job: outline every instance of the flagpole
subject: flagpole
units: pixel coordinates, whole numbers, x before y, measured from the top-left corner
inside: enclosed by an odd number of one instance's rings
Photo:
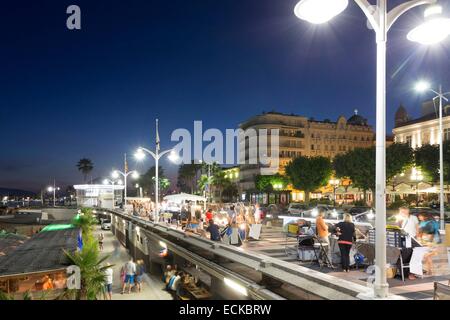
[[[126,210],[127,200],[127,179],[128,167],[127,162],[126,153],[124,153],[124,187],[125,185],[124,192],[124,210]]]
[[[158,119],[156,119],[156,147],[155,168],[155,222],[159,222],[159,156],[160,144],[158,123]]]

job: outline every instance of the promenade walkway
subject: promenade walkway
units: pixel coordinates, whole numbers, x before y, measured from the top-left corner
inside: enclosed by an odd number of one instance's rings
[[[110,255],[107,261],[113,265],[113,293],[112,300],[173,300],[172,296],[169,292],[165,291],[163,282],[156,276],[145,274],[143,278],[144,282],[141,292],[137,292],[136,288],[133,288],[130,294],[127,293],[121,294],[120,268],[129,260],[129,255],[127,251],[119,242],[110,231],[102,231],[99,226],[95,233],[95,238],[102,232],[104,236],[104,249],[102,252],[103,255]]]

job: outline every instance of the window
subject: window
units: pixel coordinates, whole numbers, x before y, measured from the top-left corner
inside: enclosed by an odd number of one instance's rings
[[[314,145],[312,144],[311,146],[311,150],[314,150]]]
[[[446,128],[443,133],[444,141],[450,140],[450,128]]]
[[[412,146],[412,136],[406,136],[406,142],[411,148]]]

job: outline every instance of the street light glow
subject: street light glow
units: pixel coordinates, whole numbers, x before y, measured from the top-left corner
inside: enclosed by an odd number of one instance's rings
[[[442,12],[442,7],[437,5],[429,7],[424,13],[425,18],[425,22],[412,30],[408,33],[407,38],[408,40],[426,45],[430,45],[435,44],[442,41],[450,35],[450,19],[441,16]]]
[[[168,158],[171,162],[175,162],[178,161],[179,157],[179,156],[176,152],[172,151],[171,151],[168,157]]]
[[[345,10],[348,5],[348,0],[301,0],[295,7],[294,12],[297,17],[303,20],[305,20],[314,24],[321,24],[326,22],[330,20]]]
[[[134,179],[138,179],[140,175],[139,174],[137,171],[134,171],[132,174],[132,178]]]
[[[104,185],[108,185],[109,184],[109,180],[108,179],[104,179],[103,182]]]
[[[49,187],[47,188],[48,192],[53,192],[54,188],[53,190],[53,187]]]
[[[135,156],[136,160],[140,161],[144,159],[145,158],[145,154],[141,148],[139,148],[136,152],[134,156]]]
[[[111,175],[112,177],[112,178],[116,179],[119,178],[119,174],[118,171],[113,171]]]
[[[430,89],[430,84],[426,81],[422,81],[424,80],[420,81],[416,84],[415,89],[416,91],[420,92],[424,92],[429,89]]]

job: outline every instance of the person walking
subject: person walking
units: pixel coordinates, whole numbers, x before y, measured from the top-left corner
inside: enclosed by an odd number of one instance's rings
[[[138,291],[139,292],[141,292],[143,280],[143,276],[145,271],[143,260],[139,260],[137,261],[136,270],[136,283]]]
[[[104,251],[103,250],[104,237],[103,233],[100,233],[98,238],[99,248],[100,251]]]
[[[130,257],[130,259],[124,266],[125,278],[122,289],[122,294],[124,294],[126,288],[128,283],[128,293],[131,293],[131,290],[134,285],[135,276],[136,272],[136,265],[134,262],[132,257]]]
[[[351,214],[346,213],[344,216],[344,221],[340,222],[335,225],[336,229],[336,233],[338,237],[338,243],[341,255],[342,268],[344,272],[349,272],[350,268],[350,253],[353,243],[356,238],[355,230],[355,226],[353,223]]]
[[[105,290],[109,300],[112,300],[112,294],[113,276],[113,270],[110,263],[106,263],[107,268],[105,270],[105,277],[106,275],[105,282]]]

